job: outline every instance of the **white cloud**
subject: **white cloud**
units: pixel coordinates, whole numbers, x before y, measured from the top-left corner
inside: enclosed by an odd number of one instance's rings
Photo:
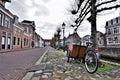
[[[30,20],[34,20],[36,25],[36,29],[37,33],[38,33],[44,38],[52,38],[53,35],[56,30],[57,27],[62,27],[62,22],[65,22],[66,23],[65,36],[68,36],[68,34],[73,32],[73,28],[70,27],[71,22],[73,22],[70,20],[74,19],[69,12],[70,7],[73,2],[72,0],[12,0],[12,2],[8,4],[8,2],[6,6],[12,13],[17,15],[20,19],[20,21],[25,19]],[[106,21],[113,18],[118,16],[118,12],[114,13],[116,14],[112,14],[103,16],[98,16],[97,19],[97,23],[98,27],[97,25],[98,30],[99,30],[103,32],[105,32],[104,26]],[[91,27],[90,29],[90,24],[86,21],[82,23],[81,27],[79,27],[78,32],[81,37],[87,34],[90,34],[91,30],[90,32]]]
[[[6,7],[14,14],[19,16],[21,18],[19,19],[24,19],[25,17],[28,18],[29,16],[27,14],[27,10],[30,8],[25,4],[27,3],[23,0],[18,0],[20,1],[14,0],[12,0],[12,3],[10,3],[6,4]]]

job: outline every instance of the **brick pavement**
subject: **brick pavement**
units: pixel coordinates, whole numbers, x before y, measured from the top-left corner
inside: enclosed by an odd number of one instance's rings
[[[0,56],[0,80],[21,80],[24,75],[29,68],[31,68],[40,57],[47,49],[47,47],[43,48],[38,48],[29,50],[17,51],[11,52],[1,53]]]

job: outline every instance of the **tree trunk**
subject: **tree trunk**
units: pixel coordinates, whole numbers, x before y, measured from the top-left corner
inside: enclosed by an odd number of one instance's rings
[[[98,48],[96,36],[97,31],[95,30],[97,30],[96,23],[96,10],[95,3],[96,5],[96,0],[91,0],[91,32],[93,45],[94,48]]]

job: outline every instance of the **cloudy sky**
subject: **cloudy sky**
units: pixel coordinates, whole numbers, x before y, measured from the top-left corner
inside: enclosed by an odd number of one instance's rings
[[[54,33],[55,33],[57,27],[61,27],[61,25],[64,21],[66,23],[65,34],[65,36],[68,36],[68,34],[73,32],[73,28],[69,27],[70,22],[71,24],[71,19],[73,19],[73,18],[69,12],[71,5],[73,0],[10,0],[13,2],[6,4],[6,8],[10,10],[11,12],[19,17],[19,21],[26,20],[35,21],[36,27],[36,32],[41,35],[44,39],[48,39],[52,38]],[[105,31],[104,26],[106,21],[116,17],[120,15],[120,11],[117,9],[110,11],[110,13],[109,14],[105,13],[99,14],[97,18],[97,26],[98,24],[97,28],[98,30],[104,33]],[[79,35],[82,37],[86,35],[86,34],[90,34],[90,24],[86,21],[84,21],[78,31]]]

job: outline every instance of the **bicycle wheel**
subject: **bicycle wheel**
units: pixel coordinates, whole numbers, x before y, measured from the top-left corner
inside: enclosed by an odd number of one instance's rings
[[[85,56],[85,67],[88,72],[92,74],[96,72],[98,68],[98,61],[96,53],[92,50],[91,50],[87,51],[87,52]]]

